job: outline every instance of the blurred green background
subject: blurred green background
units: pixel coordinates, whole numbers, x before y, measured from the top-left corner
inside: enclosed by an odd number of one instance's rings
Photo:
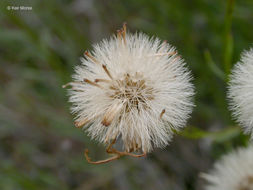
[[[43,190],[47,189],[104,190],[114,189],[125,190],[135,190],[139,189],[152,190],[201,190],[205,182],[199,178],[199,174],[210,169],[214,161],[237,146],[246,146],[249,138],[242,134],[238,126],[231,120],[226,101],[226,81],[231,65],[238,61],[241,51],[250,47],[253,41],[253,0],[181,0],[54,0],[1,0],[0,5],[0,190]],[[90,140],[83,131],[74,127],[73,122],[73,117],[69,112],[70,105],[65,90],[60,87],[70,81],[74,66],[80,64],[79,59],[85,50],[90,49],[92,44],[108,37],[122,26],[122,22],[127,22],[129,31],[142,31],[152,36],[157,36],[177,47],[179,52],[185,59],[193,73],[196,90],[195,102],[196,106],[186,129],[180,134],[176,135],[170,145],[163,150],[157,149],[145,158],[138,159],[126,157],[108,164],[95,166],[87,163],[83,155],[84,148],[89,148],[93,159],[99,159],[106,158],[104,146]],[[27,11],[7,10],[7,6],[31,6],[33,10]]]

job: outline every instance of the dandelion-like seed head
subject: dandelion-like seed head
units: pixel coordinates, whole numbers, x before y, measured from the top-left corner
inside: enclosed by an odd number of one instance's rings
[[[251,49],[251,50],[243,52],[242,56],[241,57],[241,61],[236,64],[233,69],[230,77],[230,81],[229,86],[228,95],[230,106],[233,116],[239,123],[243,128],[246,133],[248,133],[252,134],[253,130],[253,49]]]
[[[117,35],[112,37],[108,40],[104,40],[100,43],[95,45],[92,52],[85,51],[85,58],[81,59],[83,65],[75,67],[75,73],[73,76],[73,82],[69,83],[73,88],[69,89],[70,100],[73,104],[72,111],[77,115],[76,120],[76,126],[84,128],[91,137],[103,143],[109,143],[119,138],[123,144],[123,148],[126,153],[140,150],[145,153],[149,152],[155,147],[165,147],[171,139],[173,135],[173,131],[184,127],[193,107],[192,98],[194,91],[190,73],[186,67],[183,59],[179,56],[174,48],[166,42],[162,42],[157,38],[150,38],[146,35],[142,33],[131,34],[126,32],[126,26],[124,25],[122,30],[118,31]]]
[[[203,189],[208,190],[252,190],[253,188],[253,158],[252,160],[253,154],[253,147],[252,145],[247,148],[241,148],[225,156],[219,161],[215,163],[214,168],[208,173],[210,174],[203,174],[203,178],[207,179],[208,185]]]

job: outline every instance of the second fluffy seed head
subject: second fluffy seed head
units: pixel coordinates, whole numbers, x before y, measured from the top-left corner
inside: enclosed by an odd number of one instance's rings
[[[230,76],[229,88],[228,95],[230,106],[230,108],[234,117],[239,123],[243,128],[246,133],[252,134],[253,130],[253,49],[251,49],[251,50],[243,52],[241,58],[241,59],[234,67]]]

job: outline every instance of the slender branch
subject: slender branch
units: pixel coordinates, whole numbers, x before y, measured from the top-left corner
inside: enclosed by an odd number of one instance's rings
[[[88,152],[89,152],[87,148],[84,153],[85,157],[88,162],[88,163],[95,164],[102,164],[107,163],[120,158],[120,155],[116,155],[104,160],[96,161],[91,161],[90,157],[88,156]]]

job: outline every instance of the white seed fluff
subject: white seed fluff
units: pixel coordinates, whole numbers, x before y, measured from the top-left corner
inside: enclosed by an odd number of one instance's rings
[[[204,189],[207,190],[253,190],[253,147],[252,145],[247,148],[241,148],[229,154],[224,156],[222,159],[215,163],[214,168],[208,173],[210,174],[203,174],[203,176],[202,177],[206,179],[208,183]]]
[[[251,49],[251,50],[243,52],[243,53],[241,57],[241,61],[236,64],[233,69],[230,78],[229,86],[228,95],[230,106],[231,111],[233,116],[239,123],[243,128],[246,133],[252,134],[253,128],[253,49]]]
[[[193,107],[192,97],[194,93],[194,89],[191,80],[191,75],[189,71],[185,66],[184,60],[179,57],[174,47],[164,42],[163,43],[157,38],[150,38],[146,35],[142,33],[131,34],[129,33],[122,34],[118,33],[118,36],[113,36],[108,40],[104,40],[100,43],[93,46],[93,51],[90,53],[86,52],[86,59],[81,58],[82,65],[75,68],[75,73],[73,77],[74,82],[70,83],[72,87],[69,91],[70,93],[70,101],[73,105],[72,112],[77,115],[76,120],[76,125],[85,129],[92,138],[97,140],[102,143],[108,143],[116,138],[121,140],[123,144],[123,149],[128,152],[141,150],[145,153],[149,152],[155,147],[165,147],[172,138],[174,130],[178,130],[184,127]]]

